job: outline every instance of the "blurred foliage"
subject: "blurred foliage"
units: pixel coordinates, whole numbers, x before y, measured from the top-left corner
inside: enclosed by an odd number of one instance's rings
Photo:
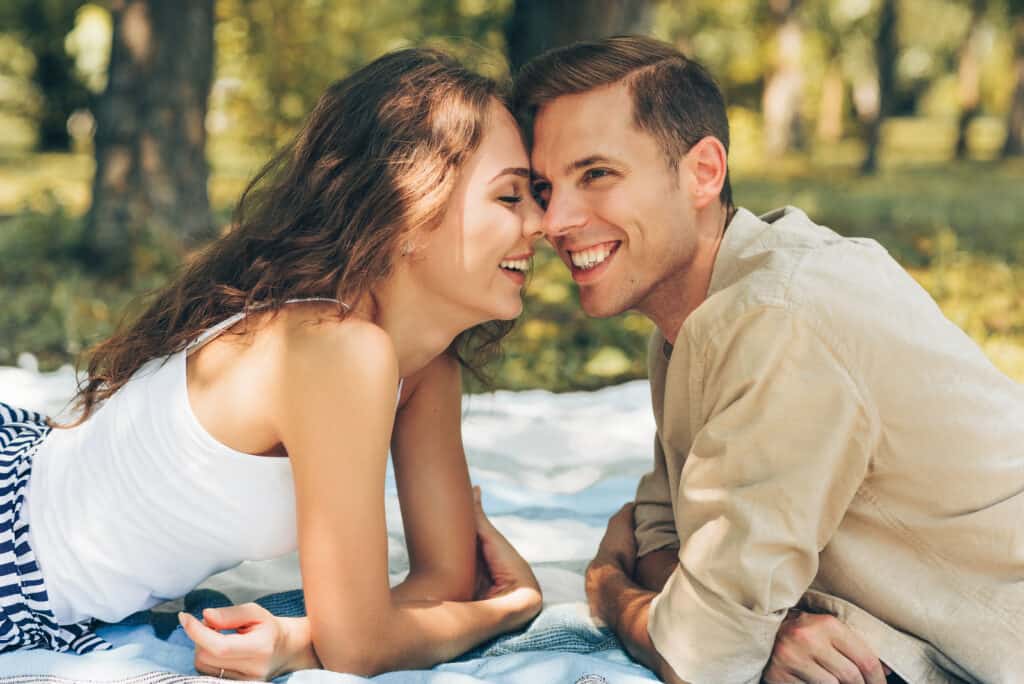
[[[837,69],[844,81],[841,140],[828,142],[806,134],[797,153],[765,157],[761,96],[777,55],[769,0],[655,1],[654,35],[673,42],[705,63],[719,79],[730,103],[732,177],[737,202],[759,213],[787,203],[802,207],[817,221],[848,235],[872,236],[888,248],[1006,373],[1024,382],[1024,224],[1020,216],[1024,162],[997,163],[1012,90],[1013,49],[1008,18],[1022,0],[988,0],[979,34],[981,112],[968,129],[970,162],[952,164],[959,110],[955,69],[971,16],[968,0],[901,0],[896,113],[883,127],[882,173],[866,180],[855,173],[863,152],[854,102],[859,84],[875,72],[873,44],[879,0],[801,0],[803,82],[799,117],[806,132],[822,114],[822,85],[827,69]],[[513,0],[217,0],[216,73],[208,115],[211,203],[223,223],[247,180],[275,147],[289,137],[326,85],[386,51],[410,45],[433,44],[456,53],[473,67],[494,77],[506,75],[503,31]],[[81,215],[89,205],[91,124],[88,111],[68,122],[76,154],[32,153],[44,94],[33,81],[36,65],[31,39],[0,16],[0,223],[0,364],[11,364],[24,350],[37,354],[42,368],[55,368],[110,332],[139,294],[161,285],[174,269],[173,260],[156,245],[141,245],[133,256],[136,272],[119,280],[102,279],[82,257]],[[527,292],[525,314],[505,344],[505,355],[490,370],[499,388],[591,389],[644,375],[649,321],[635,313],[601,321],[584,317],[568,273],[549,249],[539,250]],[[55,16],[75,7],[73,26],[64,41],[78,80],[93,94],[103,89],[109,52],[110,18],[102,3],[44,0]]]
[[[1020,219],[1018,191],[1024,181],[1024,162],[998,165],[986,163],[889,165],[880,176],[866,180],[856,175],[853,165],[800,166],[795,159],[768,174],[741,169],[734,182],[739,203],[758,213],[789,203],[802,207],[816,220],[845,234],[872,237],[880,241],[937,300],[947,315],[972,336],[1001,369],[1024,382],[1024,223]],[[135,260],[146,265],[134,278],[114,282],[100,278],[80,259],[81,221],[61,198],[78,194],[31,188],[32,202],[0,223],[0,297],[0,364],[11,364],[23,350],[35,353],[44,369],[72,361],[79,351],[107,335],[138,295],[161,285],[175,266],[155,245],[143,248]],[[576,289],[563,265],[549,248],[539,249],[527,293],[524,315],[505,343],[505,354],[489,369],[497,387],[515,389],[542,387],[558,391],[592,389],[645,375],[646,340],[652,325],[637,313],[604,320],[587,318],[579,308]],[[84,186],[91,170],[87,162],[53,167],[77,175]],[[214,164],[214,169],[232,168],[230,164]]]

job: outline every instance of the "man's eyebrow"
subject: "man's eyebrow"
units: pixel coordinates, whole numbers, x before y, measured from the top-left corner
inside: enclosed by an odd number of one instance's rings
[[[599,155],[592,155],[587,157],[577,160],[568,164],[565,168],[565,174],[568,175],[577,170],[597,164],[603,164],[614,163],[611,159],[607,157]]]
[[[489,181],[492,182],[505,175],[512,175],[529,179],[530,177],[530,171],[523,167],[507,167],[499,172]]]

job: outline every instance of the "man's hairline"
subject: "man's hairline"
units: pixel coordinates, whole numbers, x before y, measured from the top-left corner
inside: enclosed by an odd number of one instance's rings
[[[629,120],[632,127],[639,133],[652,139],[655,144],[660,143],[654,133],[640,125],[637,115],[635,83],[626,83],[627,79],[634,81],[636,72],[659,65],[660,61],[653,64],[640,66],[628,72],[621,77],[611,82],[599,84],[583,90],[560,94],[547,100],[542,104],[536,105],[531,117],[529,135],[530,148],[529,157],[531,172],[531,180],[542,179],[551,182],[547,176],[535,173],[532,158],[536,140],[536,124],[543,109],[563,98],[589,94],[599,90],[606,89],[610,90],[616,86],[625,85],[627,89],[630,112]],[[684,151],[675,162],[669,161],[669,169],[674,170],[686,152]],[[584,159],[594,156],[608,157],[608,155],[597,153],[589,153],[579,158]]]

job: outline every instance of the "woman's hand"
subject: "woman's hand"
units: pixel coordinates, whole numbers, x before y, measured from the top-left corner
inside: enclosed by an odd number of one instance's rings
[[[536,616],[542,606],[542,592],[530,566],[503,535],[495,528],[482,509],[479,487],[473,487],[473,497],[480,556],[476,600],[498,599],[509,604],[515,615],[515,627],[521,626]]]
[[[313,650],[308,621],[303,618],[278,618],[254,602],[240,605],[204,611],[202,621],[186,613],[179,613],[179,619],[186,633],[195,644],[195,667],[198,672],[223,678],[269,680],[282,674],[300,669],[319,668],[319,663]],[[235,630],[236,634],[223,634],[218,630]]]
[[[771,658],[761,680],[766,684],[788,684],[796,682],[822,682],[836,684],[884,684],[889,670],[882,664],[869,646],[852,630],[832,615],[808,613],[791,609],[777,635]]]

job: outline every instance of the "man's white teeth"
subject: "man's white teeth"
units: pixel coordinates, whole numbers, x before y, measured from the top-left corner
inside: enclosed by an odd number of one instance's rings
[[[610,245],[602,245],[575,252],[569,251],[571,260],[574,266],[581,269],[588,269],[592,268],[606,260],[614,248]]]
[[[504,260],[500,262],[500,267],[506,269],[524,272],[528,270],[529,266],[529,259],[519,259],[517,260]]]

